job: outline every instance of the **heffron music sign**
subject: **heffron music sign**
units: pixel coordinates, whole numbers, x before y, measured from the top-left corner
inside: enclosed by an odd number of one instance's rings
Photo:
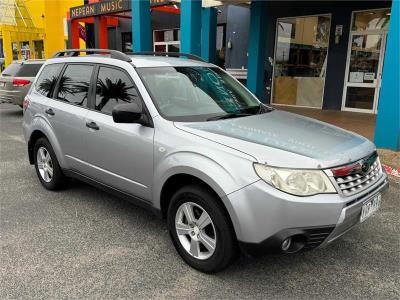
[[[89,4],[80,6],[74,7],[70,9],[70,18],[73,19],[88,17],[99,15],[116,13],[123,12],[131,10],[131,0],[110,0],[108,1],[103,1]],[[168,5],[175,2],[174,1],[156,0],[149,0],[152,7],[159,6]]]

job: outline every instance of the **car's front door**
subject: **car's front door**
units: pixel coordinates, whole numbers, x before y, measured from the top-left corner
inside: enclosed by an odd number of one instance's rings
[[[111,114],[113,108],[116,104],[134,102],[143,105],[135,85],[127,72],[121,69],[109,66],[100,65],[97,69],[96,94],[91,109],[86,117],[86,140],[88,147],[89,176],[103,183],[145,200],[151,200],[151,187],[153,176],[153,144],[154,128],[143,126],[139,124],[119,124],[114,122]]]

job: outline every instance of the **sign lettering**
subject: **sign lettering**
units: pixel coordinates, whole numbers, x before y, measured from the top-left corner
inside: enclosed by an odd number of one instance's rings
[[[131,0],[111,0],[107,1],[103,1],[75,7],[70,8],[70,18],[75,19],[89,17],[99,15],[116,13],[123,12],[131,10]],[[174,1],[160,0],[150,0],[150,6],[153,7],[167,5],[174,3]]]

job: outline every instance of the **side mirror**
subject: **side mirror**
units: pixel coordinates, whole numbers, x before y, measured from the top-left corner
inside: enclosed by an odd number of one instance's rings
[[[115,123],[138,123],[142,124],[143,122],[142,117],[143,115],[142,110],[137,103],[128,103],[124,104],[119,104],[114,107],[112,111],[112,113],[113,119]]]

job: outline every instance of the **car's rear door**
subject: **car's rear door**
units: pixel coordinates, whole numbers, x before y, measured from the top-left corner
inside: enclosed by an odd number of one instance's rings
[[[88,112],[87,104],[92,90],[90,83],[94,68],[94,64],[74,63],[67,63],[64,67],[61,75],[58,80],[52,99],[46,103],[45,113],[53,129],[58,141],[66,163],[66,168],[83,173],[87,170],[87,142],[85,138],[86,128],[85,123],[85,119]]]
[[[97,86],[91,109],[86,117],[86,140],[88,144],[88,161],[91,165],[89,175],[99,181],[122,191],[146,200],[151,200],[151,188],[153,177],[153,146],[154,128],[148,127],[138,124],[118,124],[114,122],[111,114],[114,105],[122,103],[136,102],[143,107],[143,103],[132,79],[125,70],[107,65],[99,65],[96,70],[98,74],[96,82]]]

